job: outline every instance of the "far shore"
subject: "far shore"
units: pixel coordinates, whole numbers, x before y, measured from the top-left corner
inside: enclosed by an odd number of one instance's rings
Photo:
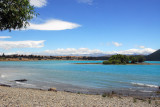
[[[23,59],[23,60],[19,60],[19,59],[7,59],[7,60],[0,60],[0,62],[3,62],[4,61],[4,62],[8,62],[8,61],[63,61],[63,59],[42,59],[42,60],[38,60],[38,59]],[[160,63],[135,63],[135,64],[132,63],[129,63],[129,64],[102,64],[102,63],[73,63],[73,64],[100,64],[100,65],[160,65]],[[76,60],[75,59],[71,61],[96,61],[96,60]],[[67,60],[64,60],[64,61],[67,61]],[[98,60],[97,61],[98,61]]]
[[[42,60],[36,59],[21,59],[23,60],[15,59],[11,59],[1,60],[0,58],[0,62],[1,62],[5,61],[3,62],[7,61],[5,62],[12,61],[102,61],[100,60],[91,60],[77,59],[68,59],[70,60],[62,59],[40,59]]]
[[[108,65],[160,65],[160,63],[139,63],[131,64],[133,63],[127,64],[108,64],[96,63],[73,63],[76,64],[95,64]]]

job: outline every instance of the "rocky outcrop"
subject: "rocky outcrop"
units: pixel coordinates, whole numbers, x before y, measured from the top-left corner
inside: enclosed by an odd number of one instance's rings
[[[28,80],[26,79],[19,79],[21,80],[16,80],[14,81],[21,82],[26,82]]]
[[[52,88],[48,89],[48,91],[52,91],[57,92],[56,88]]]

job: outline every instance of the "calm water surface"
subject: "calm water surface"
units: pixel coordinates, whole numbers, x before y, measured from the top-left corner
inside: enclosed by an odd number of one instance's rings
[[[102,63],[102,61],[20,61],[22,62],[15,61],[12,61],[8,62],[0,62],[0,79],[1,83],[9,84],[16,87],[20,87],[39,88],[47,89],[50,87],[55,87],[59,90],[78,91],[88,91],[88,89],[96,91],[97,90],[126,90],[144,92],[155,92],[158,88],[160,85],[160,65],[113,65],[91,64],[73,64],[76,63]],[[23,83],[19,82],[15,82],[14,80],[19,79],[24,79],[24,78],[28,80],[27,82]],[[160,63],[160,61],[151,61],[148,63]]]

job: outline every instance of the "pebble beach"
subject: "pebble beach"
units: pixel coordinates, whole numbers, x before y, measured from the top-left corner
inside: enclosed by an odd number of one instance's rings
[[[109,96],[104,97],[101,95],[90,95],[74,93],[67,92],[61,91],[54,92],[54,91],[39,90],[35,89],[19,88],[8,87],[0,86],[0,107],[160,107],[160,100],[156,99],[152,100],[154,99],[148,100],[149,99],[143,100],[138,99],[131,97],[117,96],[107,97]]]

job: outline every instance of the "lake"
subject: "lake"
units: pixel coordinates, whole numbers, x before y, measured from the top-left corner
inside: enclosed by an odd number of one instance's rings
[[[50,61],[16,61],[0,62],[0,83],[11,85],[15,87],[36,88],[47,89],[51,87],[54,87],[58,89],[58,90],[62,90],[75,92],[94,93],[99,93],[112,90],[120,92],[126,92],[142,93],[146,95],[147,95],[148,92],[151,96],[151,94],[155,93],[160,85],[160,65],[113,65],[91,64],[74,64],[77,63],[102,63],[102,61],[78,61],[58,60],[54,60]],[[13,80],[17,80],[18,79],[26,79],[29,81],[25,82],[16,82]],[[147,61],[147,63],[160,63],[160,61]]]

